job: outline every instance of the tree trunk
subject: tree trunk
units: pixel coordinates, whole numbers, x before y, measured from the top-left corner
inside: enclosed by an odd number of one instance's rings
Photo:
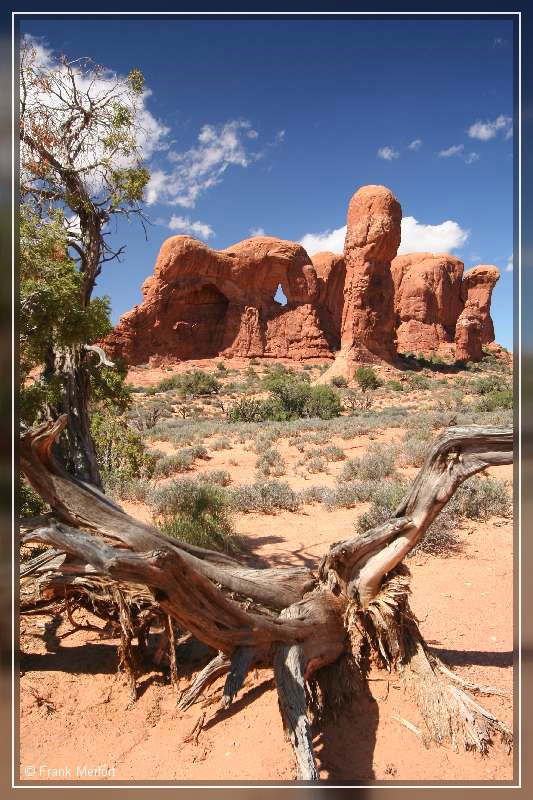
[[[93,440],[91,434],[88,408],[90,389],[87,355],[80,345],[70,347],[50,348],[45,367],[44,376],[45,380],[50,382],[59,381],[59,402],[47,406],[46,411],[48,418],[53,419],[63,414],[67,414],[67,423],[61,437],[56,444],[56,454],[67,472],[84,481],[102,489],[102,483]]]
[[[253,667],[272,668],[283,723],[294,749],[299,780],[318,780],[308,708],[319,718],[328,708],[339,708],[365,686],[369,658],[398,673],[398,680],[416,701],[431,740],[487,753],[496,733],[509,746],[513,734],[467,692],[498,693],[492,688],[467,682],[442,663],[424,640],[409,606],[409,570],[401,563],[461,483],[487,466],[512,463],[513,430],[476,426],[446,429],[430,447],[423,468],[390,520],[362,534],[331,546],[316,574],[305,568],[283,567],[251,570],[229,556],[182,543],[133,518],[103,494],[67,475],[53,457],[53,443],[66,423],[65,417],[26,432],[21,439],[21,466],[30,483],[51,504],[54,519],[28,521],[23,541],[39,541],[56,548],[44,559],[41,555],[24,572],[41,598],[92,595],[95,581],[120,588],[122,599],[117,615],[125,620],[121,648],[129,652],[134,630],[126,609],[127,596],[138,598],[132,607],[147,602],[220,654],[194,680],[179,704],[188,708],[216,678],[227,673],[223,704],[228,706]],[[134,676],[129,675],[133,694]]]

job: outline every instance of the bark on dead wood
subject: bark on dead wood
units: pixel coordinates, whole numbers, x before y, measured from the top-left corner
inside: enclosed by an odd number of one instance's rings
[[[186,708],[217,678],[227,673],[223,704],[229,705],[253,665],[273,668],[283,721],[295,751],[299,780],[316,780],[318,776],[307,712],[309,698],[314,707],[319,685],[322,706],[339,702],[330,670],[339,668],[339,694],[365,681],[364,648],[370,648],[388,669],[398,670],[407,689],[414,695],[433,740],[486,752],[496,732],[508,744],[512,735],[493,715],[474,701],[463,689],[486,692],[488,687],[460,686],[425,643],[409,606],[409,574],[402,562],[464,479],[489,466],[512,463],[513,430],[475,426],[447,428],[433,443],[422,469],[390,521],[360,535],[332,546],[321,562],[317,576],[304,568],[249,569],[233,558],[169,539],[151,526],[136,521],[95,488],[67,475],[53,457],[52,443],[66,422],[64,418],[24,433],[21,444],[21,463],[26,477],[51,506],[54,518],[26,531],[24,541],[41,541],[67,557],[33,565],[33,573],[48,575],[48,583],[67,580],[83,592],[83,581],[99,579],[118,586],[143,587],[153,606],[219,653],[181,697],[180,706]]]

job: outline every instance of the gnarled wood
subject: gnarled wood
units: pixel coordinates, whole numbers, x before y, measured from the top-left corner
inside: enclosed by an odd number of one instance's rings
[[[21,445],[22,468],[30,482],[52,507],[52,515],[26,524],[23,542],[41,541],[55,548],[49,556],[39,556],[26,566],[24,579],[49,592],[68,587],[89,593],[95,580],[124,592],[137,590],[147,603],[145,613],[159,612],[162,620],[170,620],[219,652],[181,697],[180,708],[188,708],[214,680],[227,673],[222,704],[228,705],[242,685],[249,669],[254,665],[273,668],[283,721],[294,748],[300,779],[318,780],[307,710],[307,691],[316,706],[318,686],[322,695],[335,685],[334,668],[339,667],[337,700],[351,687],[364,682],[363,652],[370,647],[389,669],[401,669],[402,679],[419,704],[430,735],[436,742],[449,741],[485,753],[496,731],[508,743],[512,734],[464,691],[486,689],[467,684],[442,665],[423,640],[408,603],[409,574],[402,561],[464,480],[490,465],[512,463],[512,429],[471,427],[445,429],[432,445],[422,469],[391,519],[363,534],[333,545],[322,561],[317,578],[307,569],[288,567],[253,569],[241,565],[235,558],[179,542],[132,518],[100,491],[66,474],[53,458],[52,444],[65,422],[64,418],[24,433]],[[131,647],[132,631],[122,625],[127,647]],[[321,711],[330,698],[320,696]]]

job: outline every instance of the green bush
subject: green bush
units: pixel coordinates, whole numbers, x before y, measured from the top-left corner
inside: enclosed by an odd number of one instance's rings
[[[341,397],[332,387],[325,385],[310,387],[310,392],[305,405],[303,416],[328,420],[337,417],[341,414],[342,408]]]
[[[394,391],[400,392],[404,391],[404,384],[401,382],[397,380],[390,380],[386,383],[386,387]]]
[[[348,384],[347,378],[341,375],[336,375],[338,376],[333,376],[330,382],[332,386],[336,387],[337,388],[345,388],[349,385]]]
[[[489,375],[487,376],[481,377],[471,382],[471,388],[473,392],[479,395],[486,395],[495,392],[507,391],[510,389],[508,381],[503,378],[499,375]]]
[[[116,485],[133,478],[149,478],[152,474],[158,456],[148,452],[139,434],[130,428],[126,419],[123,415],[113,413],[109,408],[102,407],[93,412],[91,419],[91,433],[94,443],[104,486],[111,481]]]
[[[301,497],[291,488],[287,481],[269,480],[258,480],[251,484],[243,484],[230,490],[231,506],[234,510],[243,513],[253,512],[272,513],[277,509],[281,510],[296,511],[301,507]]]
[[[41,497],[21,476],[20,481],[20,492],[19,496],[20,510],[20,516],[23,517],[37,516],[41,514],[47,509],[47,505]]]
[[[319,456],[314,456],[307,459],[305,463],[306,468],[309,473],[314,474],[323,472],[327,472],[327,461],[323,457]]]
[[[221,385],[219,381],[212,375],[201,370],[197,370],[188,371],[181,374],[176,374],[162,380],[157,384],[147,389],[145,393],[151,395],[176,389],[181,397],[198,397],[216,394],[220,391]]]
[[[493,390],[483,394],[475,405],[475,410],[485,412],[489,412],[501,409],[513,409],[513,393],[512,389],[506,389],[504,390]]]
[[[431,381],[427,376],[420,374],[415,373],[408,376],[408,382],[410,390],[422,390],[429,389],[431,385]]]
[[[233,551],[239,548],[239,541],[234,532],[226,493],[220,486],[200,480],[182,479],[155,488],[149,496],[148,501],[154,511],[158,525],[169,536],[192,544],[218,550]]]
[[[381,385],[381,381],[372,367],[358,367],[355,372],[355,378],[360,387],[365,391],[377,389]]]
[[[228,421],[233,423],[244,422],[250,423],[263,421],[265,419],[264,414],[264,401],[247,398],[241,398],[230,407],[227,412],[227,417]]]
[[[377,480],[392,476],[395,472],[395,461],[397,457],[397,448],[376,444],[370,447],[364,455],[357,459],[349,460],[346,462],[338,478],[339,482],[347,481],[351,481],[355,479],[364,480]]]

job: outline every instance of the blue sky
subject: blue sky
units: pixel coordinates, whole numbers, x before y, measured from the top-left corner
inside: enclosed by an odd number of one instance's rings
[[[342,250],[342,229],[350,196],[363,184],[380,183],[390,187],[400,201],[405,219],[402,248],[450,251],[464,260],[466,269],[480,263],[497,264],[502,274],[494,293],[493,310],[497,341],[512,349],[512,272],[509,264],[513,248],[513,63],[512,22],[503,20],[326,19],[189,20],[172,19],[66,20],[22,20],[21,33],[39,37],[48,48],[73,58],[87,56],[124,76],[134,67],[141,69],[151,93],[144,105],[158,124],[158,146],[148,162],[154,177],[149,189],[147,213],[152,220],[147,242],[139,223],[121,223],[113,234],[116,242],[128,246],[122,263],[106,263],[96,291],[111,297],[114,320],[141,300],[140,284],[152,271],[161,242],[172,233],[191,232],[215,248],[224,248],[258,230],[322,249]]]

